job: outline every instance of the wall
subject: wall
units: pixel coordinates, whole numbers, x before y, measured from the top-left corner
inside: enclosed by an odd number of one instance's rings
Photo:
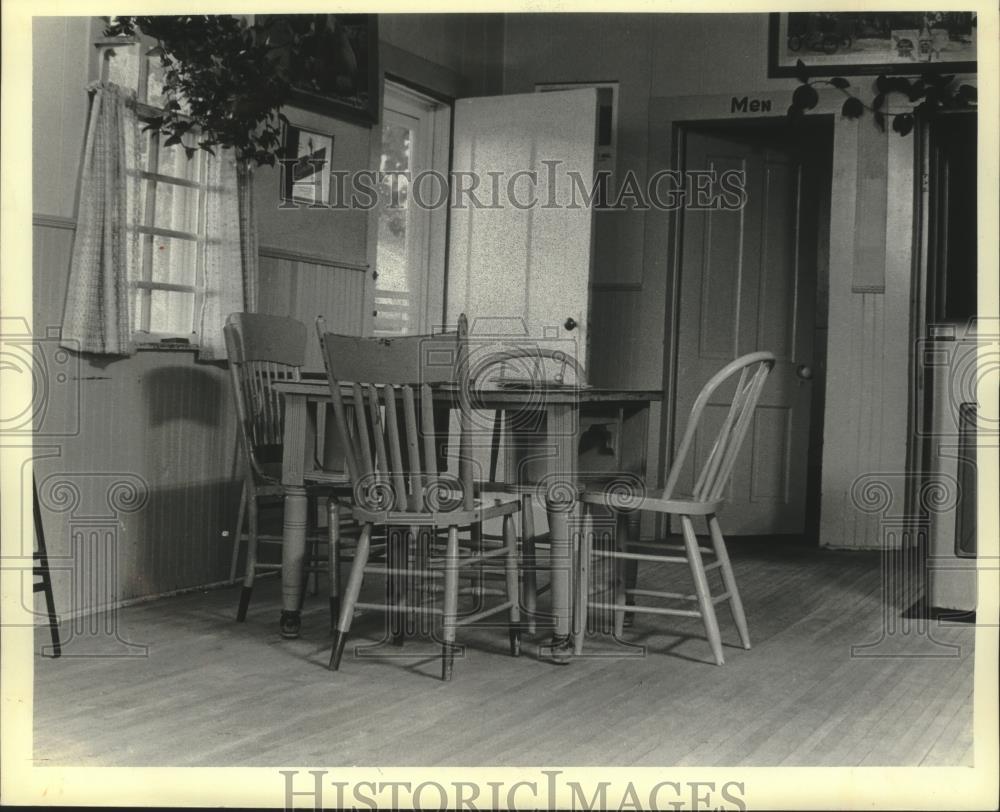
[[[80,166],[88,113],[87,82],[97,76],[95,39],[101,23],[86,17],[42,17],[33,23],[33,253],[35,373],[44,407],[38,410],[35,438],[36,474],[46,506],[44,520],[59,615],[81,614],[101,606],[227,579],[239,492],[236,429],[225,365],[197,363],[192,351],[142,351],[128,359],[102,359],[62,353],[55,348],[63,310],[75,226]],[[368,267],[374,261],[365,212],[279,212],[277,175],[265,169],[257,174],[255,192],[259,228],[262,311],[293,314],[308,321],[320,312],[345,333],[362,332]],[[501,19],[495,15],[453,15],[444,22],[391,14],[382,18],[382,68],[446,95],[495,92],[499,86],[498,54]],[[379,131],[301,111],[288,111],[293,121],[329,129],[335,136],[334,161],[339,169],[369,168]],[[321,367],[316,351],[310,365]]]
[[[876,135],[870,119],[852,123],[837,118],[831,207],[827,400],[825,404],[820,543],[829,547],[878,547],[881,542],[878,518],[859,510],[850,497],[855,480],[864,473],[906,470],[912,217],[913,140]],[[641,181],[655,170],[672,166],[672,125],[681,120],[735,118],[728,105],[733,95],[769,98],[776,115],[783,116],[796,80],[767,78],[767,14],[588,15],[512,14],[505,17],[503,92],[532,92],[536,82],[619,81],[618,175],[631,168]],[[660,388],[670,361],[670,309],[675,291],[670,269],[669,215],[654,213],[598,214],[591,324],[591,380],[601,385]],[[854,278],[872,273],[886,276],[885,292],[855,292]],[[855,240],[856,222],[883,244],[881,254]],[[880,209],[872,204],[879,191],[895,204]],[[833,98],[820,104],[824,111],[835,113],[840,107]],[[673,419],[667,407],[664,427]]]

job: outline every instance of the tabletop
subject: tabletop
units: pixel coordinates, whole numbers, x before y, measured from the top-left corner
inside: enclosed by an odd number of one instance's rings
[[[497,404],[524,404],[526,400],[533,400],[544,394],[545,404],[600,403],[647,403],[663,400],[663,390],[651,390],[563,385],[546,382],[535,386],[499,386],[495,388],[474,388],[474,398],[487,407]],[[275,382],[272,388],[287,395],[325,398],[329,396],[329,386],[325,377],[311,377],[297,382],[291,381]],[[453,399],[458,391],[456,386],[436,385],[433,389],[433,396],[443,399]],[[352,392],[350,384],[342,384],[342,393],[348,398]]]

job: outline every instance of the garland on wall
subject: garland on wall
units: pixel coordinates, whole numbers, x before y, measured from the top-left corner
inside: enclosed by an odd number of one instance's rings
[[[819,99],[817,87],[827,86],[837,89],[846,97],[840,112],[847,119],[857,119],[868,113],[872,115],[875,125],[884,132],[890,119],[892,130],[902,136],[911,132],[917,120],[928,120],[942,110],[965,109],[975,108],[977,101],[977,88],[973,85],[955,82],[955,75],[943,75],[934,71],[925,71],[915,78],[879,75],[874,81],[872,89],[874,93],[870,102],[865,102],[856,94],[849,81],[841,76],[827,79],[809,79],[803,60],[796,60],[796,76],[800,83],[793,93],[787,119],[794,125],[801,121],[807,111],[817,106]],[[911,104],[910,109],[892,112],[885,109],[887,100],[893,95],[904,98]]]

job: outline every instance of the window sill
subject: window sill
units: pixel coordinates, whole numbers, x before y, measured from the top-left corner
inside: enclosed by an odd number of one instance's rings
[[[144,335],[134,337],[133,344],[137,351],[147,351],[151,350],[164,351],[196,351],[200,350],[200,345],[187,339],[175,338],[164,338],[160,339]]]

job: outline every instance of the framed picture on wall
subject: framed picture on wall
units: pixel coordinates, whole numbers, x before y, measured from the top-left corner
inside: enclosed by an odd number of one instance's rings
[[[284,164],[284,178],[283,200],[316,205],[325,205],[329,202],[330,188],[330,173],[334,139],[333,134],[325,134],[289,125],[285,127],[284,150],[285,160],[295,159],[294,163],[290,162]]]
[[[772,77],[790,77],[798,75],[795,64],[801,59],[809,76],[918,73],[927,69],[958,73],[976,71],[977,21],[975,12],[943,12],[923,11],[901,12],[868,12],[807,12],[775,13],[770,15],[768,74]]]
[[[378,122],[380,109],[379,98],[378,35],[376,14],[290,14],[286,15],[257,15],[254,22],[265,29],[267,45],[274,51],[274,60],[288,70],[295,92],[293,98],[295,105],[304,109],[370,126]]]

